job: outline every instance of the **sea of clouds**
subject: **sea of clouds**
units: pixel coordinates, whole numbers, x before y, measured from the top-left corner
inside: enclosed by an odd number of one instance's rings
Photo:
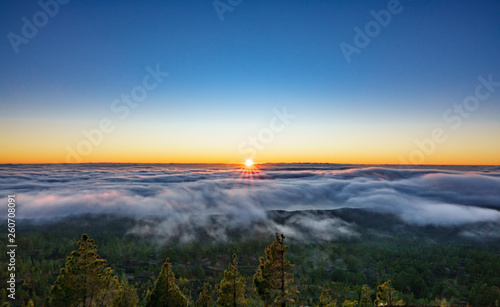
[[[179,233],[186,242],[195,235],[189,229],[195,227],[205,227],[223,239],[233,227],[248,227],[257,223],[271,231],[280,231],[298,238],[305,233],[298,229],[307,229],[327,240],[339,237],[356,235],[351,224],[338,218],[303,215],[299,218],[291,219],[284,225],[269,222],[266,217],[266,210],[286,210],[290,211],[316,209],[363,208],[376,212],[392,214],[409,225],[424,226],[432,225],[450,227],[488,222],[496,224],[500,223],[500,167],[430,167],[370,166],[327,164],[264,164],[251,171],[242,170],[240,166],[232,165],[113,164],[75,164],[71,165],[0,165],[0,196],[7,203],[7,195],[15,194],[17,198],[17,218],[46,219],[77,214],[118,214],[140,219],[154,217],[161,222],[138,226],[131,231],[138,234],[154,233],[161,234]],[[213,223],[212,215],[224,215],[227,219],[222,227]],[[2,210],[1,215],[6,216],[6,210]]]

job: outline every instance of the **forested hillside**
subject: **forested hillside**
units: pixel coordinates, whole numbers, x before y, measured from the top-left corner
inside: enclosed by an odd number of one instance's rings
[[[384,303],[439,306],[448,305],[498,306],[500,299],[500,247],[498,239],[457,235],[457,229],[447,229],[403,226],[391,217],[362,211],[329,212],[355,223],[358,236],[333,240],[296,240],[271,233],[233,233],[232,237],[221,240],[203,235],[186,243],[175,239],[166,242],[154,237],[127,233],[138,222],[132,219],[113,216],[74,216],[42,223],[27,220],[18,222],[18,254],[17,258],[18,298],[14,304],[6,298],[6,290],[2,289],[2,300],[14,306],[26,306],[30,300],[37,306],[70,306],[75,297],[85,297],[85,304],[95,306],[99,304],[121,306],[156,306],[165,302],[166,297],[171,297],[174,305],[209,306],[216,304],[231,307],[236,300],[238,306],[263,306],[267,304],[315,306],[371,306]],[[94,289],[91,295],[73,276],[84,267],[93,267],[88,276],[100,289]],[[295,212],[268,212],[276,221],[285,223]],[[3,282],[7,280],[7,267],[1,266],[0,271]]]

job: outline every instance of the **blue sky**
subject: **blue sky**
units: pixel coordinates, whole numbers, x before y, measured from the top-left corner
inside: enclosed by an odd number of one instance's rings
[[[173,133],[188,122],[202,134],[205,127],[227,122],[231,129],[242,127],[240,139],[249,131],[257,131],[272,115],[272,109],[286,107],[298,116],[297,124],[324,141],[330,137],[324,131],[362,129],[367,133],[389,123],[401,128],[411,124],[410,144],[418,129],[440,124],[445,110],[474,92],[478,76],[492,74],[494,80],[500,80],[500,3],[493,1],[401,1],[402,12],[392,16],[389,24],[348,64],[339,46],[343,42],[353,44],[355,26],[363,29],[373,18],[369,12],[387,9],[389,1],[245,1],[226,12],[222,22],[211,1],[111,1],[87,2],[74,0],[59,7],[59,12],[26,44],[19,45],[19,53],[15,53],[7,36],[9,32],[20,34],[24,16],[30,20],[41,8],[35,1],[23,2],[5,1],[1,3],[0,24],[4,36],[0,43],[0,121],[15,118],[19,122],[61,122],[55,130],[63,130],[66,122],[74,123],[76,131],[97,121],[110,112],[111,102],[138,85],[145,74],[145,67],[158,65],[170,75],[132,115],[123,127],[148,127],[148,123],[158,122],[157,128]],[[499,128],[500,103],[498,92],[474,114],[469,123],[487,123]],[[393,136],[376,135],[389,141]],[[498,142],[490,137],[484,142]]]

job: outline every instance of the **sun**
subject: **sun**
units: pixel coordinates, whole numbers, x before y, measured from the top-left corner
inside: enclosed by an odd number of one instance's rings
[[[240,172],[239,179],[251,183],[249,184],[253,184],[254,180],[260,179],[262,174],[262,173],[257,166],[259,164],[256,164],[252,159],[248,159],[243,163],[242,163],[240,168],[239,169]]]

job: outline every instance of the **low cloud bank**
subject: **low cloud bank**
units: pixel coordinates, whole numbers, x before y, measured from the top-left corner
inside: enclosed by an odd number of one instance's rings
[[[243,172],[235,166],[217,165],[161,165],[86,164],[65,166],[37,165],[0,165],[0,196],[4,199],[10,194],[17,194],[17,218],[37,218],[46,219],[73,214],[95,213],[113,213],[139,218],[155,217],[162,220],[156,224],[136,226],[131,232],[139,234],[151,233],[164,234],[166,238],[175,233],[185,241],[192,239],[194,228],[203,227],[215,237],[225,238],[232,228],[250,228],[261,227],[268,231],[279,231],[297,239],[308,239],[308,233],[316,233],[316,239],[328,241],[357,235],[354,226],[338,218],[308,215],[288,220],[286,224],[278,224],[269,220],[266,215],[266,210],[297,210],[351,208],[363,208],[377,212],[393,214],[410,225],[456,226],[487,222],[500,224],[500,169],[496,167],[449,167],[408,169],[397,167],[375,167],[323,164],[281,164],[263,165],[253,174]],[[222,227],[210,219],[214,215],[228,216]],[[497,226],[489,232],[490,236],[499,237]],[[463,235],[474,236],[479,234],[470,232]]]

